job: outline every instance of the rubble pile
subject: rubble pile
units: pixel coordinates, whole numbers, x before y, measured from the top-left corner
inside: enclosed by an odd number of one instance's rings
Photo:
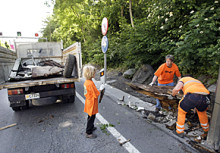
[[[17,59],[11,72],[9,77],[9,81],[18,81],[27,80],[35,78],[43,77],[56,76],[61,76],[63,71],[64,66],[52,60],[43,60],[39,62],[36,61],[38,60],[31,59],[23,60],[19,58],[20,59]]]
[[[139,71],[134,74],[133,73],[129,74],[132,76],[126,78],[132,78],[132,80],[122,77],[122,73],[113,71],[116,73],[111,72],[111,75],[107,75],[108,77],[107,79],[110,85],[115,87],[139,99],[133,98],[133,99],[128,96],[117,100],[118,105],[124,105],[139,112],[142,117],[146,119],[146,121],[159,126],[159,127],[166,128],[170,131],[175,131],[176,127],[177,113],[177,108],[179,101],[182,97],[181,93],[176,97],[170,99],[172,89],[167,89],[168,92],[164,94],[161,92],[162,90],[157,87],[151,87],[150,86],[148,90],[148,85],[151,80],[153,75],[147,75],[148,70],[146,69],[140,68]],[[201,127],[199,121],[198,116],[195,110],[192,110],[186,114],[186,121],[184,126],[185,128],[185,136],[183,140],[194,147],[200,150],[204,151],[213,152],[204,148],[205,141],[202,135],[204,132]],[[207,85],[210,86],[208,89],[211,93],[211,103],[208,108],[207,113],[208,119],[210,120],[213,109],[214,104],[215,94],[216,85],[211,85],[213,86]],[[155,112],[155,105],[156,103],[155,98],[160,100],[163,108],[160,112]],[[169,106],[173,109],[169,111]],[[158,96],[158,92],[162,96]],[[175,82],[178,80],[176,78]],[[169,87],[172,88],[174,87]]]

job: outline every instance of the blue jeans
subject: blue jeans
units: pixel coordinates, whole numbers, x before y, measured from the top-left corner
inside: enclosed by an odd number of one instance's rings
[[[158,83],[158,86],[174,86],[174,82],[166,84],[162,84]],[[159,100],[157,99],[156,98],[157,105],[156,103],[156,108],[161,109],[161,105]],[[169,109],[171,109],[170,106]]]

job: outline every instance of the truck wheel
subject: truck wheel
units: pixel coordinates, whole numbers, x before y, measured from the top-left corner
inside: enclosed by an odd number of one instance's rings
[[[68,54],[65,65],[63,75],[64,77],[69,78],[71,77],[73,71],[74,65],[76,62],[76,57],[72,54]]]
[[[29,107],[29,100],[24,101],[26,102],[26,105],[21,107],[23,108],[21,109],[28,109]]]
[[[23,106],[12,107],[13,110],[15,111],[19,111],[24,110],[29,108],[29,101],[27,100],[24,102],[27,103]]]
[[[21,110],[20,106],[18,107],[12,107],[12,110],[15,111],[20,111]]]

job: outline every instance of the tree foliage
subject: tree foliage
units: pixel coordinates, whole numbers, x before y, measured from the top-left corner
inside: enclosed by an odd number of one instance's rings
[[[52,41],[58,41],[63,40],[65,48],[78,40],[82,43],[83,63],[89,63],[87,62],[103,65],[103,54],[101,50],[101,41],[102,37],[101,28],[101,22],[104,17],[107,17],[109,22],[109,29],[107,35],[109,42],[109,47],[107,53],[108,67],[122,67],[127,68],[134,67],[138,67],[143,64],[151,64],[155,69],[164,62],[164,58],[167,54],[171,54],[175,55],[175,62],[179,67],[182,74],[187,73],[198,75],[204,74],[217,79],[220,58],[219,39],[220,26],[219,21],[220,15],[219,0],[130,0],[56,0],[54,8],[53,16],[46,21],[47,26],[43,31],[45,37],[49,38],[50,32]]]

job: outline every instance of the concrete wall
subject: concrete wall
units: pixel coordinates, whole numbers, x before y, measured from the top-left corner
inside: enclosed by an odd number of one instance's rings
[[[16,59],[16,54],[15,52],[8,49],[4,48],[0,46],[0,83],[2,83],[8,80],[8,77],[13,66]]]

